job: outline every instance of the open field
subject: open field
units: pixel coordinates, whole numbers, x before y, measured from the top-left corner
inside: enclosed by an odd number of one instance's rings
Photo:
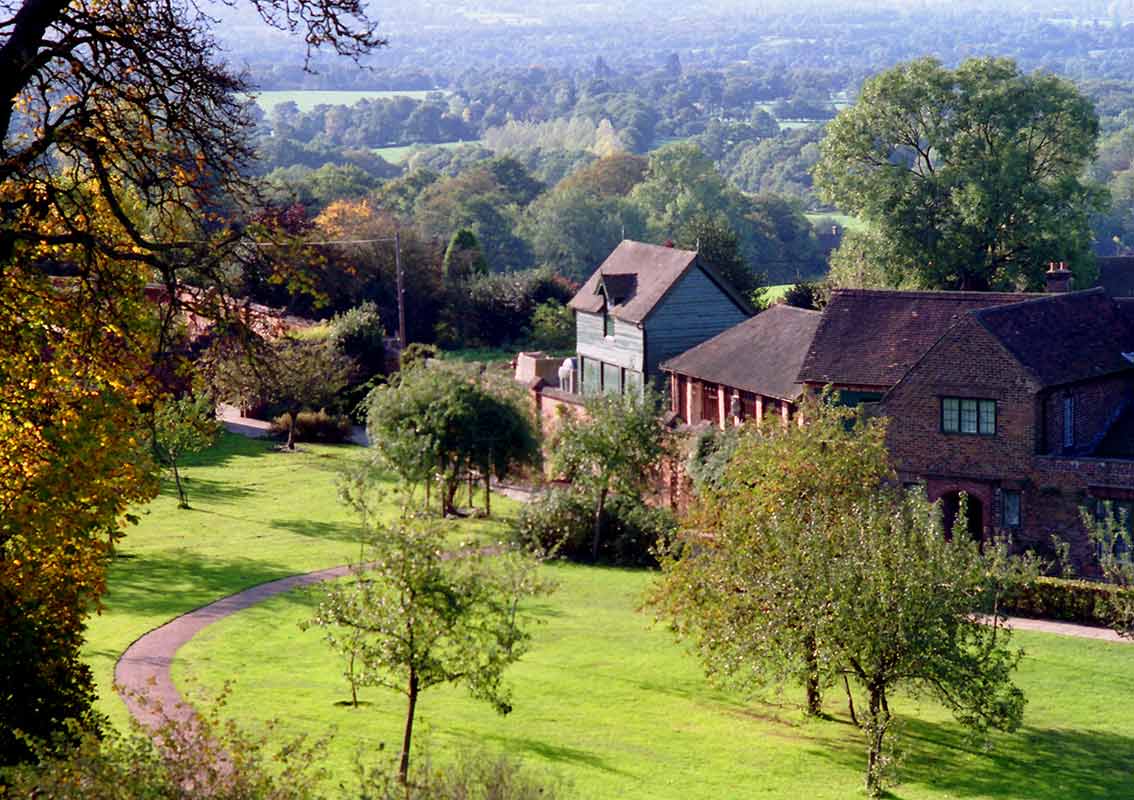
[[[401,145],[376,148],[372,148],[372,152],[391,163],[402,163],[411,156],[414,152],[432,147],[439,147],[451,149],[470,144],[478,144],[476,140],[470,141],[460,141],[430,144],[423,143],[408,145]]]
[[[831,220],[843,227],[844,229],[853,231],[864,230],[866,226],[865,222],[858,218],[850,215],[836,212],[808,212],[804,214],[813,224],[820,220]]]
[[[255,92],[257,103],[266,113],[270,113],[276,104],[294,101],[301,111],[306,112],[313,110],[317,105],[344,105],[351,106],[364,99],[373,99],[397,97],[406,97],[417,100],[422,100],[431,92],[424,90],[366,91],[344,90],[270,90]]]
[[[638,608],[653,576],[649,572],[551,564],[546,569],[560,590],[531,606],[540,621],[530,653],[509,672],[515,710],[507,718],[447,687],[427,690],[419,706],[418,739],[442,761],[456,750],[473,746],[517,756],[536,768],[564,776],[578,798],[799,798],[820,800],[861,796],[862,742],[847,720],[841,691],[828,694],[829,720],[805,720],[795,691],[754,698],[710,687],[697,661]],[[357,556],[357,524],[336,498],[336,478],[342,468],[360,460],[367,451],[351,446],[306,446],[299,454],[274,453],[267,443],[228,436],[186,468],[193,511],[178,511],[168,493],[151,504],[125,542],[114,567],[106,612],[91,623],[89,652],[104,694],[101,707],[120,723],[126,718],[121,703],[107,692],[114,659],[139,634],[192,607],[265,580],[348,561]],[[1018,678],[1030,700],[1022,731],[994,737],[989,751],[971,742],[940,706],[906,697],[893,703],[901,718],[904,762],[895,798],[1034,798],[1041,800],[1125,797],[1134,761],[1134,646],[1021,632],[1017,639],[1027,650]],[[214,689],[235,678],[227,713],[248,726],[279,717],[278,737],[337,730],[326,764],[349,787],[357,749],[373,760],[381,742],[396,750],[404,708],[400,694],[365,689],[360,710],[335,705],[349,695],[340,664],[315,631],[301,632],[296,625],[314,609],[316,594],[295,591],[212,625],[180,652],[173,671],[180,686]],[[455,523],[462,534],[497,538],[502,521]],[[500,498],[493,508],[509,516],[516,506]]]
[[[99,708],[117,723],[126,722],[125,707],[112,691],[114,662],[134,639],[175,616],[242,589],[277,578],[357,560],[359,527],[355,514],[337,499],[337,482],[342,469],[361,462],[367,451],[354,445],[302,445],[296,453],[276,452],[273,443],[226,434],[216,447],[187,461],[184,470],[192,511],[178,510],[171,487],[141,512],[141,523],[129,530],[111,570],[104,612],[90,620],[86,656],[95,673],[100,695]],[[460,527],[471,536],[496,536],[501,522],[469,521]],[[506,517],[516,506],[506,498],[493,498],[493,511]]]

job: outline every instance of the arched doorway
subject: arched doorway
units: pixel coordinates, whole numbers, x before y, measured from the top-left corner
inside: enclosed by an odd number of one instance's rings
[[[983,504],[980,499],[972,494],[966,494],[967,518],[967,529],[970,536],[977,541],[983,540],[984,519]],[[951,537],[961,504],[961,492],[954,491],[946,493],[941,496],[943,519],[946,538]]]

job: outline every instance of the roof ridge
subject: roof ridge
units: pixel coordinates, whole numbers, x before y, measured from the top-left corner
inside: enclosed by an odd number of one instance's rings
[[[1049,293],[1037,293],[1037,296],[1010,303],[978,309],[971,309],[968,313],[979,316],[985,316],[1008,311],[1021,306],[1048,301],[1053,301],[1100,296],[1111,300],[1103,287],[1092,287],[1092,288],[1067,292]]]
[[[1030,299],[1052,295],[1040,292],[980,291],[968,290],[901,290],[858,288],[834,288],[833,294],[869,296],[901,297],[934,300],[950,300],[964,298],[1026,297]]]

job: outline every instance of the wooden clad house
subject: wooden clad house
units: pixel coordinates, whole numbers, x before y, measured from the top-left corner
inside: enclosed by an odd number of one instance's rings
[[[597,269],[568,304],[576,313],[578,368],[578,391],[583,394],[641,392],[645,385],[660,378],[659,364],[749,318],[753,309],[730,285],[697,258],[697,252],[624,240]]]
[[[690,424],[706,421],[720,427],[750,419],[760,421],[766,416],[778,416],[786,422],[794,416],[797,402],[804,389],[796,378],[820,321],[821,313],[783,305],[776,305],[660,365],[670,378],[671,409],[682,422]]]

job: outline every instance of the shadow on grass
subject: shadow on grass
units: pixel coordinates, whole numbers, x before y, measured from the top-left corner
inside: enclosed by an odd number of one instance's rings
[[[266,439],[254,439],[227,432],[221,435],[213,446],[201,452],[186,455],[178,465],[185,468],[220,466],[237,457],[258,457],[270,455],[276,443]]]
[[[596,752],[554,744],[534,738],[486,734],[480,732],[475,735],[467,734],[467,738],[474,738],[479,744],[489,740],[498,743],[506,752],[521,755],[533,755],[558,764],[569,764],[615,774],[626,775],[624,771],[612,766],[606,758]]]
[[[1134,737],[1105,731],[1041,728],[1025,726],[1013,735],[996,735],[989,750],[974,742],[959,725],[902,718],[897,745],[901,754],[900,783],[892,788],[891,798],[904,798],[903,784],[929,786],[958,797],[1028,798],[1032,800],[1097,800],[1131,796],[1134,779]],[[827,740],[823,753],[851,769],[865,769],[865,748],[859,737],[853,735],[841,740]]]
[[[294,570],[285,566],[251,558],[237,557],[221,560],[214,557],[205,558],[191,553],[182,552],[174,555],[144,554],[113,566],[108,580],[109,590],[105,598],[105,606],[114,613],[173,616],[258,584],[295,574]]]
[[[268,521],[268,525],[272,528],[286,531],[310,538],[351,542],[359,542],[363,532],[361,524],[354,522],[340,522],[330,523],[316,520],[288,518],[279,518]]]
[[[191,507],[195,499],[216,502],[226,502],[246,497],[254,493],[249,488],[228,482],[196,477],[191,475],[182,475],[182,482]],[[174,482],[170,479],[162,479],[162,493],[176,497],[176,488]]]

